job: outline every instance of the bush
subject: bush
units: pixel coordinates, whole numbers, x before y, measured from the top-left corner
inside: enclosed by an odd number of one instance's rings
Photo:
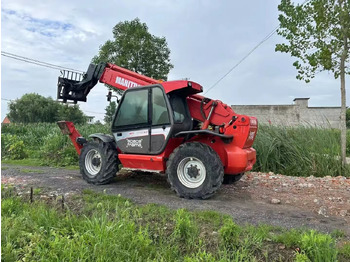
[[[27,157],[26,148],[24,142],[17,137],[16,135],[6,134],[1,134],[1,145],[2,157],[5,159],[13,159],[11,160],[23,159]]]

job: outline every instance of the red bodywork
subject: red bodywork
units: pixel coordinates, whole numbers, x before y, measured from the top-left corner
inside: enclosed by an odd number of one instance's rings
[[[225,135],[232,135],[234,139],[230,142],[225,141],[217,136],[209,134],[199,134],[184,142],[193,142],[197,141],[208,145],[216,151],[220,158],[224,167],[225,174],[237,174],[251,170],[256,160],[256,152],[252,147],[257,131],[257,118],[236,114],[231,107],[218,100],[212,100],[196,94],[203,91],[202,86],[197,83],[185,80],[164,82],[150,78],[112,64],[107,64],[99,81],[107,84],[121,90],[125,90],[129,88],[154,84],[158,84],[162,85],[166,93],[182,89],[187,95],[187,102],[191,117],[203,123],[202,129],[207,129],[209,125],[215,126],[219,127],[219,133]],[[164,151],[158,155],[147,155],[125,154],[119,151],[118,158],[125,168],[139,169],[164,172],[166,168],[166,161],[170,155],[184,140],[183,138],[170,138]],[[65,130],[65,133],[69,135],[79,155],[82,146],[75,141],[80,135],[74,127],[73,123],[63,121],[60,125],[61,130]]]

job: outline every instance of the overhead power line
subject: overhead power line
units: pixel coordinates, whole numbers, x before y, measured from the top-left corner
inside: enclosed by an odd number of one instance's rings
[[[236,68],[246,59],[261,45],[274,35],[277,31],[279,27],[279,26],[276,27],[258,43],[253,49],[249,52],[237,63],[226,73],[209,88],[204,94],[206,94],[207,93],[219,83],[229,74]],[[301,6],[305,4],[311,0],[304,0],[304,1],[301,5]]]
[[[207,93],[219,83],[229,74],[236,68],[246,59],[261,45],[270,38],[274,35],[279,27],[278,25],[276,28],[267,35],[250,51],[239,61],[226,73],[213,84],[204,94],[206,94]]]
[[[86,110],[80,108],[80,110],[87,113],[100,114],[104,115],[106,114],[102,112],[98,112]],[[10,102],[15,101],[12,99],[1,98],[1,100],[7,101]],[[61,103],[60,101],[55,101],[54,99],[54,102]]]
[[[84,73],[83,71],[66,67],[61,66],[49,63],[34,59],[18,55],[12,53],[4,52],[6,51],[1,51],[1,55],[6,57],[29,63],[45,67],[57,70],[66,70],[75,72],[80,73]]]

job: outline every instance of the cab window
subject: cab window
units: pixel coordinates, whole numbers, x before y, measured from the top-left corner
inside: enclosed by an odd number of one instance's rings
[[[126,93],[122,102],[119,109],[114,122],[114,126],[117,127],[132,125],[142,125],[148,123],[148,89],[139,90]]]
[[[165,99],[162,90],[158,87],[152,89],[152,107],[153,105],[152,112],[152,125],[161,125],[170,124],[169,116],[167,107]]]

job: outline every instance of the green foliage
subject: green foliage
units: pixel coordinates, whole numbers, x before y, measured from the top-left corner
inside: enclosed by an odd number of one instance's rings
[[[180,209],[175,211],[162,206],[155,205],[139,206],[122,197],[98,193],[90,190],[84,190],[82,196],[76,195],[68,201],[67,208],[63,213],[55,201],[44,203],[37,200],[33,204],[27,203],[15,194],[14,188],[6,188],[2,186],[1,219],[2,234],[1,243],[2,261],[116,261],[147,261],[206,261],[210,262],[219,261],[266,261],[278,252],[279,241],[275,239],[271,239],[272,227],[266,226],[238,226],[230,219],[226,218],[222,227],[210,222],[203,213],[194,213]],[[295,246],[301,247],[301,253],[295,256],[296,261],[333,261],[338,258],[334,240],[329,236],[311,231],[305,232],[299,231],[295,236]],[[294,251],[294,246],[288,250],[282,250],[278,261],[290,261],[290,254]],[[348,253],[346,245],[342,246],[339,253],[345,258]],[[220,239],[205,234],[214,231],[219,232]],[[227,216],[215,213],[215,217],[225,218]],[[283,233],[278,239],[282,240],[287,234]],[[40,190],[33,189],[35,194],[41,194]]]
[[[348,242],[344,244],[339,250],[339,254],[340,254],[345,258],[349,260],[350,260],[350,242]]]
[[[311,261],[320,262],[328,262],[337,261],[337,250],[335,247],[335,242],[331,236],[323,234],[318,233],[312,230],[311,231],[303,234],[300,241],[301,248],[305,253]]]
[[[254,166],[255,171],[271,172],[294,176],[308,176],[312,175],[317,176],[337,176],[341,174],[340,146],[339,142],[340,132],[337,130],[308,127],[279,127],[263,125],[259,125],[258,133],[253,146],[257,152],[257,162]],[[346,170],[346,174],[349,175],[349,170]]]
[[[346,126],[349,130],[350,126],[350,108],[347,108],[346,113]]]
[[[87,118],[84,114],[80,109],[78,105],[73,105],[73,106],[66,104],[61,104],[58,113],[58,119],[60,120],[71,121],[76,124],[83,124],[87,122]]]
[[[104,119],[105,123],[109,125],[111,124],[113,118],[116,111],[117,106],[115,101],[111,101],[113,102],[110,102],[107,106],[105,110],[106,111]]]
[[[167,46],[167,43],[165,37],[157,37],[148,32],[148,28],[145,23],[141,23],[137,17],[135,20],[121,22],[115,25],[113,29],[113,40],[108,40],[100,47],[99,54],[92,59],[93,63],[108,62],[147,76],[156,79],[162,79],[166,80],[169,72],[173,66],[170,62],[170,50]]]
[[[289,231],[286,231],[274,237],[274,240],[277,242],[282,243],[288,247],[288,248],[293,247],[298,247],[302,232],[299,230],[293,229]]]
[[[308,1],[304,4],[299,4],[295,5],[289,0],[282,0],[277,9],[282,13],[279,16],[280,27],[277,32],[289,42],[276,45],[276,51],[289,53],[298,59],[293,64],[298,71],[297,78],[307,82],[314,77],[316,72],[325,70],[333,72],[336,79],[340,74],[340,59],[344,51],[346,52],[346,60],[349,60],[347,41],[350,41],[350,1],[328,0],[314,0]],[[350,73],[349,67],[347,66],[347,73]]]
[[[295,258],[295,262],[311,262],[311,261],[308,257],[304,252],[300,253],[297,253]]]
[[[337,176],[341,174],[339,141],[339,131],[335,130],[306,127],[291,128],[287,127],[277,127],[264,125],[260,125],[254,146],[257,151],[257,162],[254,166],[254,171],[271,172],[294,176],[308,176],[312,175],[317,176]],[[62,134],[56,124],[42,123],[38,124],[16,124],[4,125],[2,128],[2,159],[13,159],[6,150],[5,146],[9,147],[17,143],[17,141],[23,141],[23,145],[13,147],[19,149],[16,154],[22,157],[29,157],[31,160],[26,164],[31,164],[35,159],[39,160],[41,165],[68,166],[78,164],[78,156],[68,136]],[[110,133],[110,125],[93,124],[77,126],[77,130],[85,137],[93,133]],[[221,224],[221,218],[217,217],[216,222]],[[350,175],[348,168],[346,175]],[[18,151],[24,153],[19,155]],[[350,131],[348,135],[350,140]]]
[[[190,248],[194,246],[194,242],[197,240],[198,232],[198,228],[194,222],[194,220],[192,216],[189,212],[184,209],[178,209],[175,216],[175,226],[174,230],[173,235],[176,240],[184,243],[187,248]]]
[[[9,112],[8,116],[11,122],[16,123],[24,123],[47,122],[54,122],[58,120],[57,115],[60,105],[51,98],[46,98],[38,94],[34,93],[24,94],[20,99],[18,99],[9,103]]]
[[[240,236],[241,232],[241,228],[237,225],[234,223],[232,219],[227,219],[224,224],[219,231],[221,242],[222,245],[228,250],[235,250],[239,245]]]
[[[27,151],[26,153],[24,142],[21,140],[15,135],[7,134],[3,134],[2,132],[1,137],[1,147],[2,157],[5,159],[9,159],[13,160],[22,159],[27,157]]]
[[[50,97],[47,98],[35,93],[30,93],[28,94],[24,94],[21,98],[14,101],[10,102],[9,107],[9,112],[8,116],[12,123],[35,123],[44,122],[51,123],[56,122],[59,120],[63,120],[72,121],[78,124],[82,124],[86,122],[86,117],[80,109],[78,105],[71,106],[58,103]]]
[[[19,148],[24,150],[24,157],[29,157],[32,159],[40,159],[41,165],[47,165],[64,166],[77,165],[78,161],[78,156],[72,143],[67,135],[63,135],[57,125],[52,123],[42,123],[38,124],[16,124],[4,125],[2,128],[2,159],[16,159],[7,152],[5,146],[12,147],[17,144],[17,141],[22,141],[24,145]],[[80,126],[78,124],[77,128],[82,135],[86,137],[93,133],[109,133],[109,127],[102,125],[87,124]],[[17,136],[11,140],[9,138]],[[16,155],[18,155],[18,151],[16,151]]]

